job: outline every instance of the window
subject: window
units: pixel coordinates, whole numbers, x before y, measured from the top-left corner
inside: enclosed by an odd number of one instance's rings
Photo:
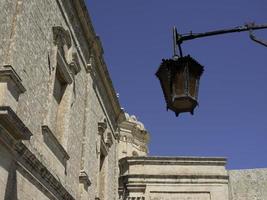
[[[53,96],[51,104],[53,114],[52,112],[51,118],[53,118],[51,121],[51,128],[59,141],[62,141],[64,133],[64,126],[65,126],[64,122],[64,118],[65,116],[68,112],[68,106],[66,90],[68,86],[67,82],[65,81],[59,71],[59,69],[56,69],[56,73],[54,81]]]
[[[53,27],[53,45],[50,52],[49,57],[49,62],[48,62],[50,73],[50,79],[48,83],[49,90],[47,91],[49,92],[47,100],[47,112],[44,118],[44,123],[42,127],[44,137],[44,141],[50,149],[65,166],[66,161],[69,157],[66,151],[68,137],[69,127],[70,113],[72,104],[75,100],[75,76],[81,69],[79,63],[79,59],[77,54],[75,50],[72,46],[72,40],[69,31],[63,28],[58,26],[59,27]]]

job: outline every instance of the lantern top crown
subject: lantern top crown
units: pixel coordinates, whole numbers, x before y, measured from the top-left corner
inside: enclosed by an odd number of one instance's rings
[[[201,65],[194,59],[189,55],[186,56],[177,58],[178,59],[171,58],[173,59],[162,59],[162,62],[157,72],[156,71],[156,75],[158,78],[161,70],[164,70],[165,67],[171,68],[175,68],[177,70],[183,70],[183,69],[186,65],[192,73],[196,75],[201,76],[204,71],[204,67]]]

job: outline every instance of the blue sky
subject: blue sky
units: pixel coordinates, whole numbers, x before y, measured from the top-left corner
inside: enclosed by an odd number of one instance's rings
[[[104,56],[115,88],[119,95],[120,103],[127,113],[136,115],[138,119],[142,121],[151,134],[150,155],[189,156],[219,156],[228,157],[228,169],[267,167],[267,83],[267,48],[250,40],[247,33],[238,33],[193,40],[183,43],[183,52],[192,56],[206,68],[200,83],[199,100],[200,105],[195,111],[195,115],[183,114],[177,118],[171,111],[167,112],[165,103],[159,82],[154,75],[160,63],[162,58],[170,58],[172,54],[172,42],[171,29],[175,25],[180,33],[195,32],[204,32],[217,29],[234,27],[252,21],[261,24],[267,23],[267,0],[226,0],[222,1],[206,0],[199,1],[187,0],[136,0],[132,1],[118,0],[114,1],[88,0],[87,4],[96,32],[101,38],[105,52]],[[267,30],[255,31],[255,35],[261,39],[267,40]]]

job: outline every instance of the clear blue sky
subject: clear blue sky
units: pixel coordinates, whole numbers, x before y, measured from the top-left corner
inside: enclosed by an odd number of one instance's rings
[[[180,33],[192,32],[200,32],[242,25],[246,22],[267,23],[267,0],[225,0],[221,1],[207,0],[198,1],[188,0],[117,0],[113,1],[93,0],[87,3],[96,32],[101,38],[105,52],[104,56],[115,88],[119,95],[120,102],[125,111],[131,114],[135,114],[145,125],[151,134],[150,155],[191,156],[219,156],[228,157],[228,169],[267,167],[267,56],[267,48],[257,44],[249,39],[248,33],[238,33],[193,40],[183,43],[184,54],[189,54],[205,66],[205,71],[201,79],[199,99],[200,106],[195,110],[195,115],[183,114],[177,118],[171,111],[167,112],[165,103],[159,82],[154,75],[162,59],[172,57],[172,43],[171,28],[175,25]],[[267,40],[267,30],[254,32],[259,38]]]

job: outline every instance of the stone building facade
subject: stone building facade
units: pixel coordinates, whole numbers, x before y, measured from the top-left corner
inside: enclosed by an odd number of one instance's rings
[[[154,199],[182,199],[201,200],[226,199],[235,200],[267,199],[265,187],[267,174],[265,170],[239,171],[226,171],[225,166],[226,162],[225,158],[171,157],[148,157],[148,151],[149,133],[140,121],[124,112],[121,108],[110,78],[103,56],[103,49],[99,38],[95,33],[84,0],[0,0],[0,160],[0,200],[81,200]]]
[[[94,32],[85,4],[84,0],[32,0],[28,1],[20,0],[0,0],[0,117],[0,199],[13,200],[19,199],[28,200],[62,199],[66,200],[83,199],[117,199],[118,177],[118,166],[117,147],[119,139],[118,132],[118,123],[124,118],[103,58],[103,50],[99,39]]]

